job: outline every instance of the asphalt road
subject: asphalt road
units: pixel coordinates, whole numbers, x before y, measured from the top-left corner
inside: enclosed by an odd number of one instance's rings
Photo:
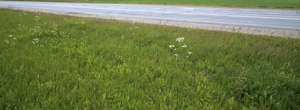
[[[201,7],[175,6],[153,5],[144,5],[122,4],[102,4],[80,3],[68,3],[46,2],[22,2],[4,1],[0,1],[0,8],[10,8],[26,10],[41,10],[51,12],[68,13],[72,13],[94,15],[104,16],[121,17],[131,18],[148,19],[161,20],[174,21],[196,23],[201,23],[239,26],[243,26],[258,27],[262,29],[267,28],[274,29],[295,30],[300,33],[300,10],[289,10],[267,9],[253,9],[231,8],[223,8]]]

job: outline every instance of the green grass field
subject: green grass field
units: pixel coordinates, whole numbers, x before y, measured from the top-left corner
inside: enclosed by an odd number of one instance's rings
[[[89,109],[111,109],[115,110],[126,109],[138,109],[142,110],[155,109],[188,109],[211,110],[295,110],[300,108],[300,39],[279,38],[213,31],[202,30],[123,22],[109,20],[89,19],[43,14],[38,14],[0,9],[0,110],[20,109],[37,110],[43,109],[64,110]],[[183,42],[176,42],[177,37],[185,37]],[[182,47],[185,43],[187,47]]]
[[[128,3],[147,4],[156,4],[175,5],[184,5],[203,6],[208,6],[227,7],[233,7],[252,8],[274,8],[293,9],[300,9],[300,0],[29,0],[30,1],[36,1],[65,2],[83,2],[102,3]],[[26,1],[28,1],[28,0],[24,0]]]

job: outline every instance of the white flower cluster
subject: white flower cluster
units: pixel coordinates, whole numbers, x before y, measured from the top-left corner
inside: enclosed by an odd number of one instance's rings
[[[184,55],[185,54],[187,58],[193,53],[187,49],[188,47],[189,46],[184,43],[184,37],[178,37],[180,38],[176,38],[176,42],[174,42],[174,44],[169,45],[169,47],[173,53],[177,60],[177,57],[179,57],[179,53],[181,55]]]
[[[183,42],[184,41],[184,37],[180,37],[175,39],[177,40],[175,41],[179,42]]]
[[[174,45],[169,45],[170,48],[174,48],[176,46]]]

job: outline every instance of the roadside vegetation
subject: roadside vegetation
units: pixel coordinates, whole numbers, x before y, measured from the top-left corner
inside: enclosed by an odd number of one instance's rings
[[[300,0],[18,0],[21,1],[38,1],[57,2],[81,2],[100,3],[127,3],[146,4],[153,4],[172,5],[181,5],[200,6],[208,6],[227,7],[232,7],[251,8],[273,8],[292,9],[300,9]]]
[[[187,109],[220,110],[295,110],[300,108],[300,39],[280,38],[221,32],[162,26],[146,24],[121,22],[112,20],[91,19],[12,11],[1,8],[0,15],[0,110],[19,109],[26,109],[30,110],[41,109],[54,109],[58,110],[71,109],[138,109],[142,110],[155,109]]]

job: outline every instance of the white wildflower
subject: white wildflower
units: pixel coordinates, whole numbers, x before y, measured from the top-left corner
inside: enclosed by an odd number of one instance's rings
[[[184,48],[186,48],[188,46],[185,44],[181,46]]]
[[[176,50],[176,48],[173,49]]]
[[[185,37],[180,37],[175,39],[177,40],[175,41],[179,42],[183,42],[184,38]]]
[[[174,45],[169,45],[170,48],[174,48],[176,46]]]
[[[175,55],[177,58],[178,54],[177,53],[173,55]]]
[[[192,53],[193,52],[189,51],[188,54],[191,55]]]

